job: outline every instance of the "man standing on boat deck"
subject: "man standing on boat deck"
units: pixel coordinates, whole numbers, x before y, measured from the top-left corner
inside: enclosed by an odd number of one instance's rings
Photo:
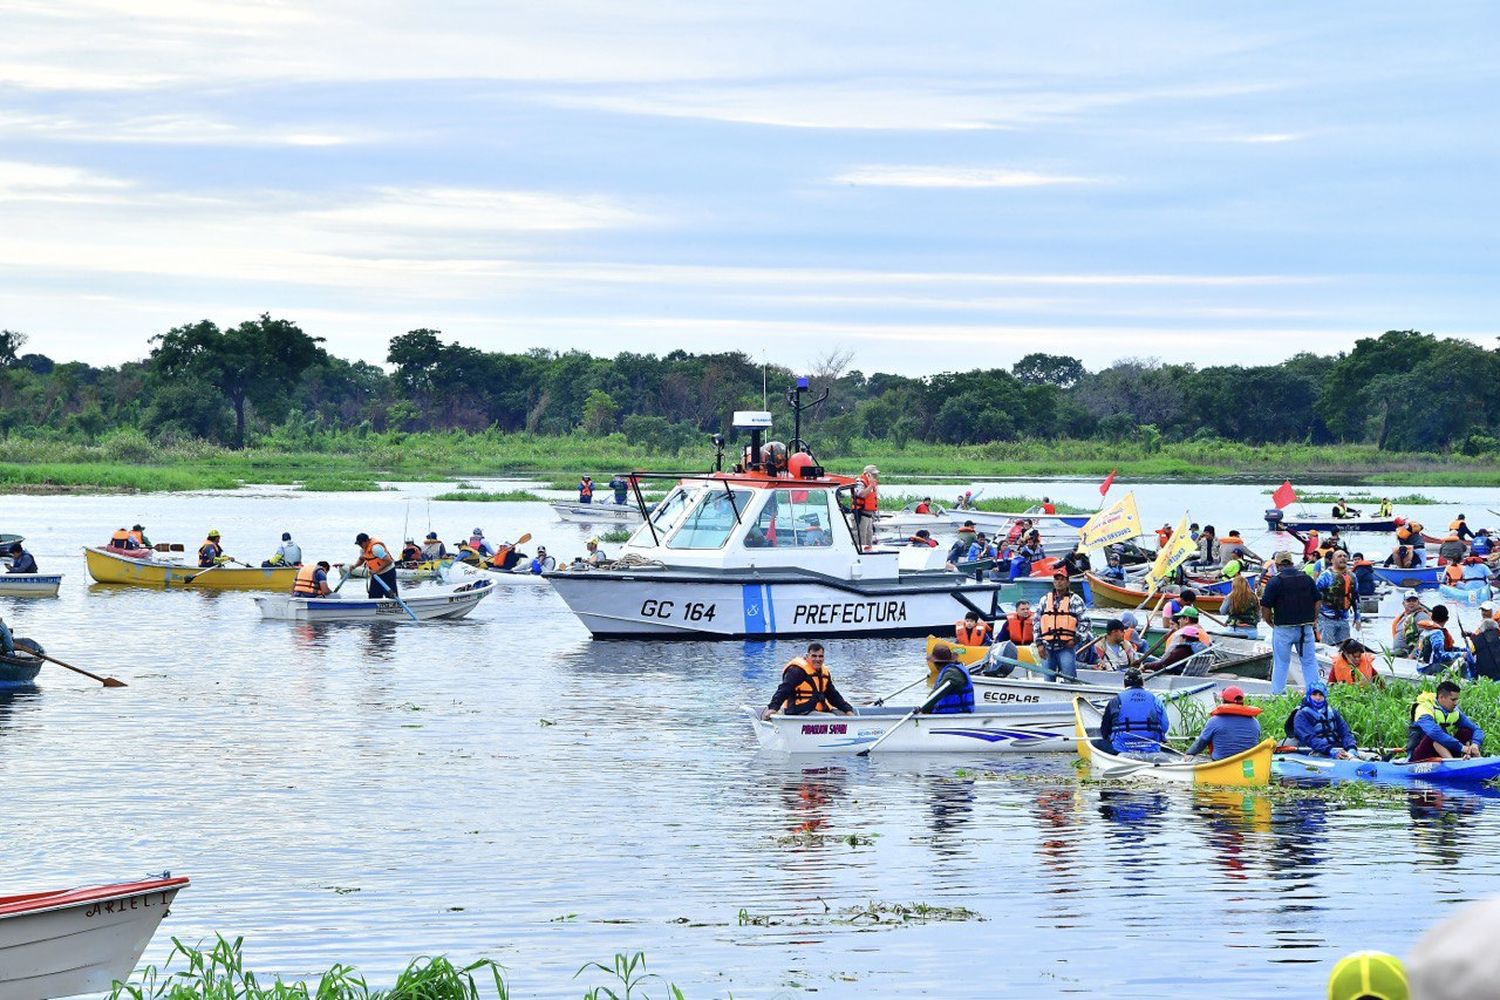
[[[590,476],[584,474],[581,478],[578,488],[579,496],[577,501],[581,504],[591,504],[594,490],[594,485]]]
[[[821,644],[814,642],[809,645],[805,655],[794,658],[784,668],[781,682],[768,705],[762,712],[762,720],[769,720],[772,714],[784,705],[785,715],[803,715],[817,713],[855,714],[853,707],[837,690],[825,663],[825,650]]]
[[[1280,694],[1286,689],[1293,647],[1299,648],[1303,684],[1309,684],[1319,677],[1315,646],[1314,623],[1319,616],[1320,602],[1317,587],[1313,580],[1296,568],[1291,552],[1283,551],[1276,554],[1275,561],[1278,572],[1266,585],[1260,599],[1262,619],[1272,627],[1273,666],[1272,694]]]
[[[859,544],[862,551],[873,547],[875,521],[878,508],[878,468],[872,464],[866,466],[854,484],[852,490],[852,500]]]
[[[1081,639],[1085,638],[1087,608],[1082,598],[1070,591],[1067,569],[1059,567],[1053,574],[1053,590],[1042,597],[1037,606],[1037,649],[1042,653],[1042,665],[1068,679],[1077,679],[1077,651]]]
[[[372,538],[366,533],[362,532],[356,536],[355,544],[361,548],[361,554],[353,568],[365,565],[369,572],[367,595],[372,599],[397,597],[397,576],[394,558],[381,541]]]
[[[14,542],[9,549],[11,563],[6,572],[10,574],[35,574],[39,572],[36,561],[30,553],[25,551],[20,542]]]

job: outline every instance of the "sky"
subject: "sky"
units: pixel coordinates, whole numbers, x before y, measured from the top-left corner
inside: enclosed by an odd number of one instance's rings
[[[0,0],[0,327],[27,333],[29,351],[105,365],[144,357],[151,336],[206,317],[227,326],[266,312],[294,320],[337,355],[382,363],[390,337],[421,326],[483,350],[738,351],[797,369],[847,350],[853,369],[913,374],[1010,365],[1032,350],[1075,355],[1095,370],[1125,356],[1205,363],[1272,363],[1303,350],[1332,353],[1388,329],[1418,329],[1492,345],[1500,332],[1496,194],[1500,8],[1488,3],[1034,4],[987,2],[660,3],[655,0],[212,2],[201,0]]]

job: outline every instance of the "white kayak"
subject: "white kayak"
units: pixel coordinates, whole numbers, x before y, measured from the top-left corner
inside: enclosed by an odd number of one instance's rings
[[[51,574],[5,573],[0,575],[0,596],[35,597],[56,597],[64,574]]]
[[[317,622],[338,621],[411,621],[407,608],[420,621],[439,619],[458,619],[467,616],[479,602],[494,590],[494,581],[486,577],[454,587],[426,589],[400,596],[400,601],[388,598],[373,599],[340,594],[318,598],[296,597],[289,595],[258,596],[254,599],[265,619]]]

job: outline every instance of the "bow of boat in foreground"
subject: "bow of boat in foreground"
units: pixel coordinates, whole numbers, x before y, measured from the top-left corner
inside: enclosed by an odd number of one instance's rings
[[[187,877],[165,877],[143,881],[5,897],[0,897],[0,996],[8,1000],[37,1000],[108,991],[113,981],[127,979],[179,891],[190,882]]]
[[[0,596],[27,597],[57,597],[64,574],[16,573],[0,573]]]
[[[493,591],[495,585],[492,579],[485,577],[454,587],[428,589],[401,596],[401,600],[335,596],[319,598],[296,597],[288,594],[254,597],[264,619],[318,622],[347,621],[411,621],[406,608],[420,621],[439,619],[458,619],[467,616],[479,602]]]
[[[1216,761],[1160,753],[1161,760],[1140,760],[1100,748],[1099,741],[1087,739],[1086,733],[1097,732],[1103,712],[1081,696],[1074,699],[1076,745],[1080,756],[1088,760],[1092,776],[1103,779],[1143,779],[1162,782],[1235,787],[1262,787],[1269,783],[1274,740],[1268,739],[1242,753]]]

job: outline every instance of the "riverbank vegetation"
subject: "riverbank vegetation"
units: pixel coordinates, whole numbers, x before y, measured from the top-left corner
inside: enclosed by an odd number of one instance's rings
[[[1342,713],[1361,748],[1405,748],[1412,706],[1421,690],[1435,690],[1436,679],[1422,685],[1386,678],[1381,685],[1359,684],[1334,684],[1329,689],[1330,702]],[[1459,706],[1485,733],[1483,748],[1486,754],[1500,754],[1500,683],[1487,679],[1463,683]],[[1274,697],[1250,699],[1262,708],[1260,719],[1262,730],[1268,736],[1281,737],[1286,718],[1302,703],[1303,693],[1298,690]],[[1382,665],[1377,657],[1377,669]]]
[[[762,407],[761,385],[790,385],[795,373],[781,367],[762,368],[743,353],[592,356],[577,352],[483,353],[421,328],[391,338],[384,368],[337,358],[291,321],[264,315],[225,329],[205,320],[154,336],[143,360],[102,368],[24,352],[25,336],[0,330],[0,488],[211,489],[242,483],[292,483],[322,476],[355,480],[448,478],[518,472],[557,477],[707,468],[710,432],[728,432],[731,412]],[[1337,483],[1500,485],[1500,352],[1412,331],[1391,331],[1338,356],[1300,355],[1275,365],[1202,367],[1129,359],[1092,373],[1073,357],[1031,353],[1009,367],[915,377],[853,370],[848,356],[828,355],[810,371],[814,398],[826,387],[832,395],[803,414],[803,433],[827,468],[850,473],[873,461],[888,480],[1101,477],[1116,469],[1126,480],[1280,481],[1283,477]],[[765,399],[782,439],[794,434],[789,406],[779,392]],[[740,443],[732,440],[725,459],[733,463]]]

